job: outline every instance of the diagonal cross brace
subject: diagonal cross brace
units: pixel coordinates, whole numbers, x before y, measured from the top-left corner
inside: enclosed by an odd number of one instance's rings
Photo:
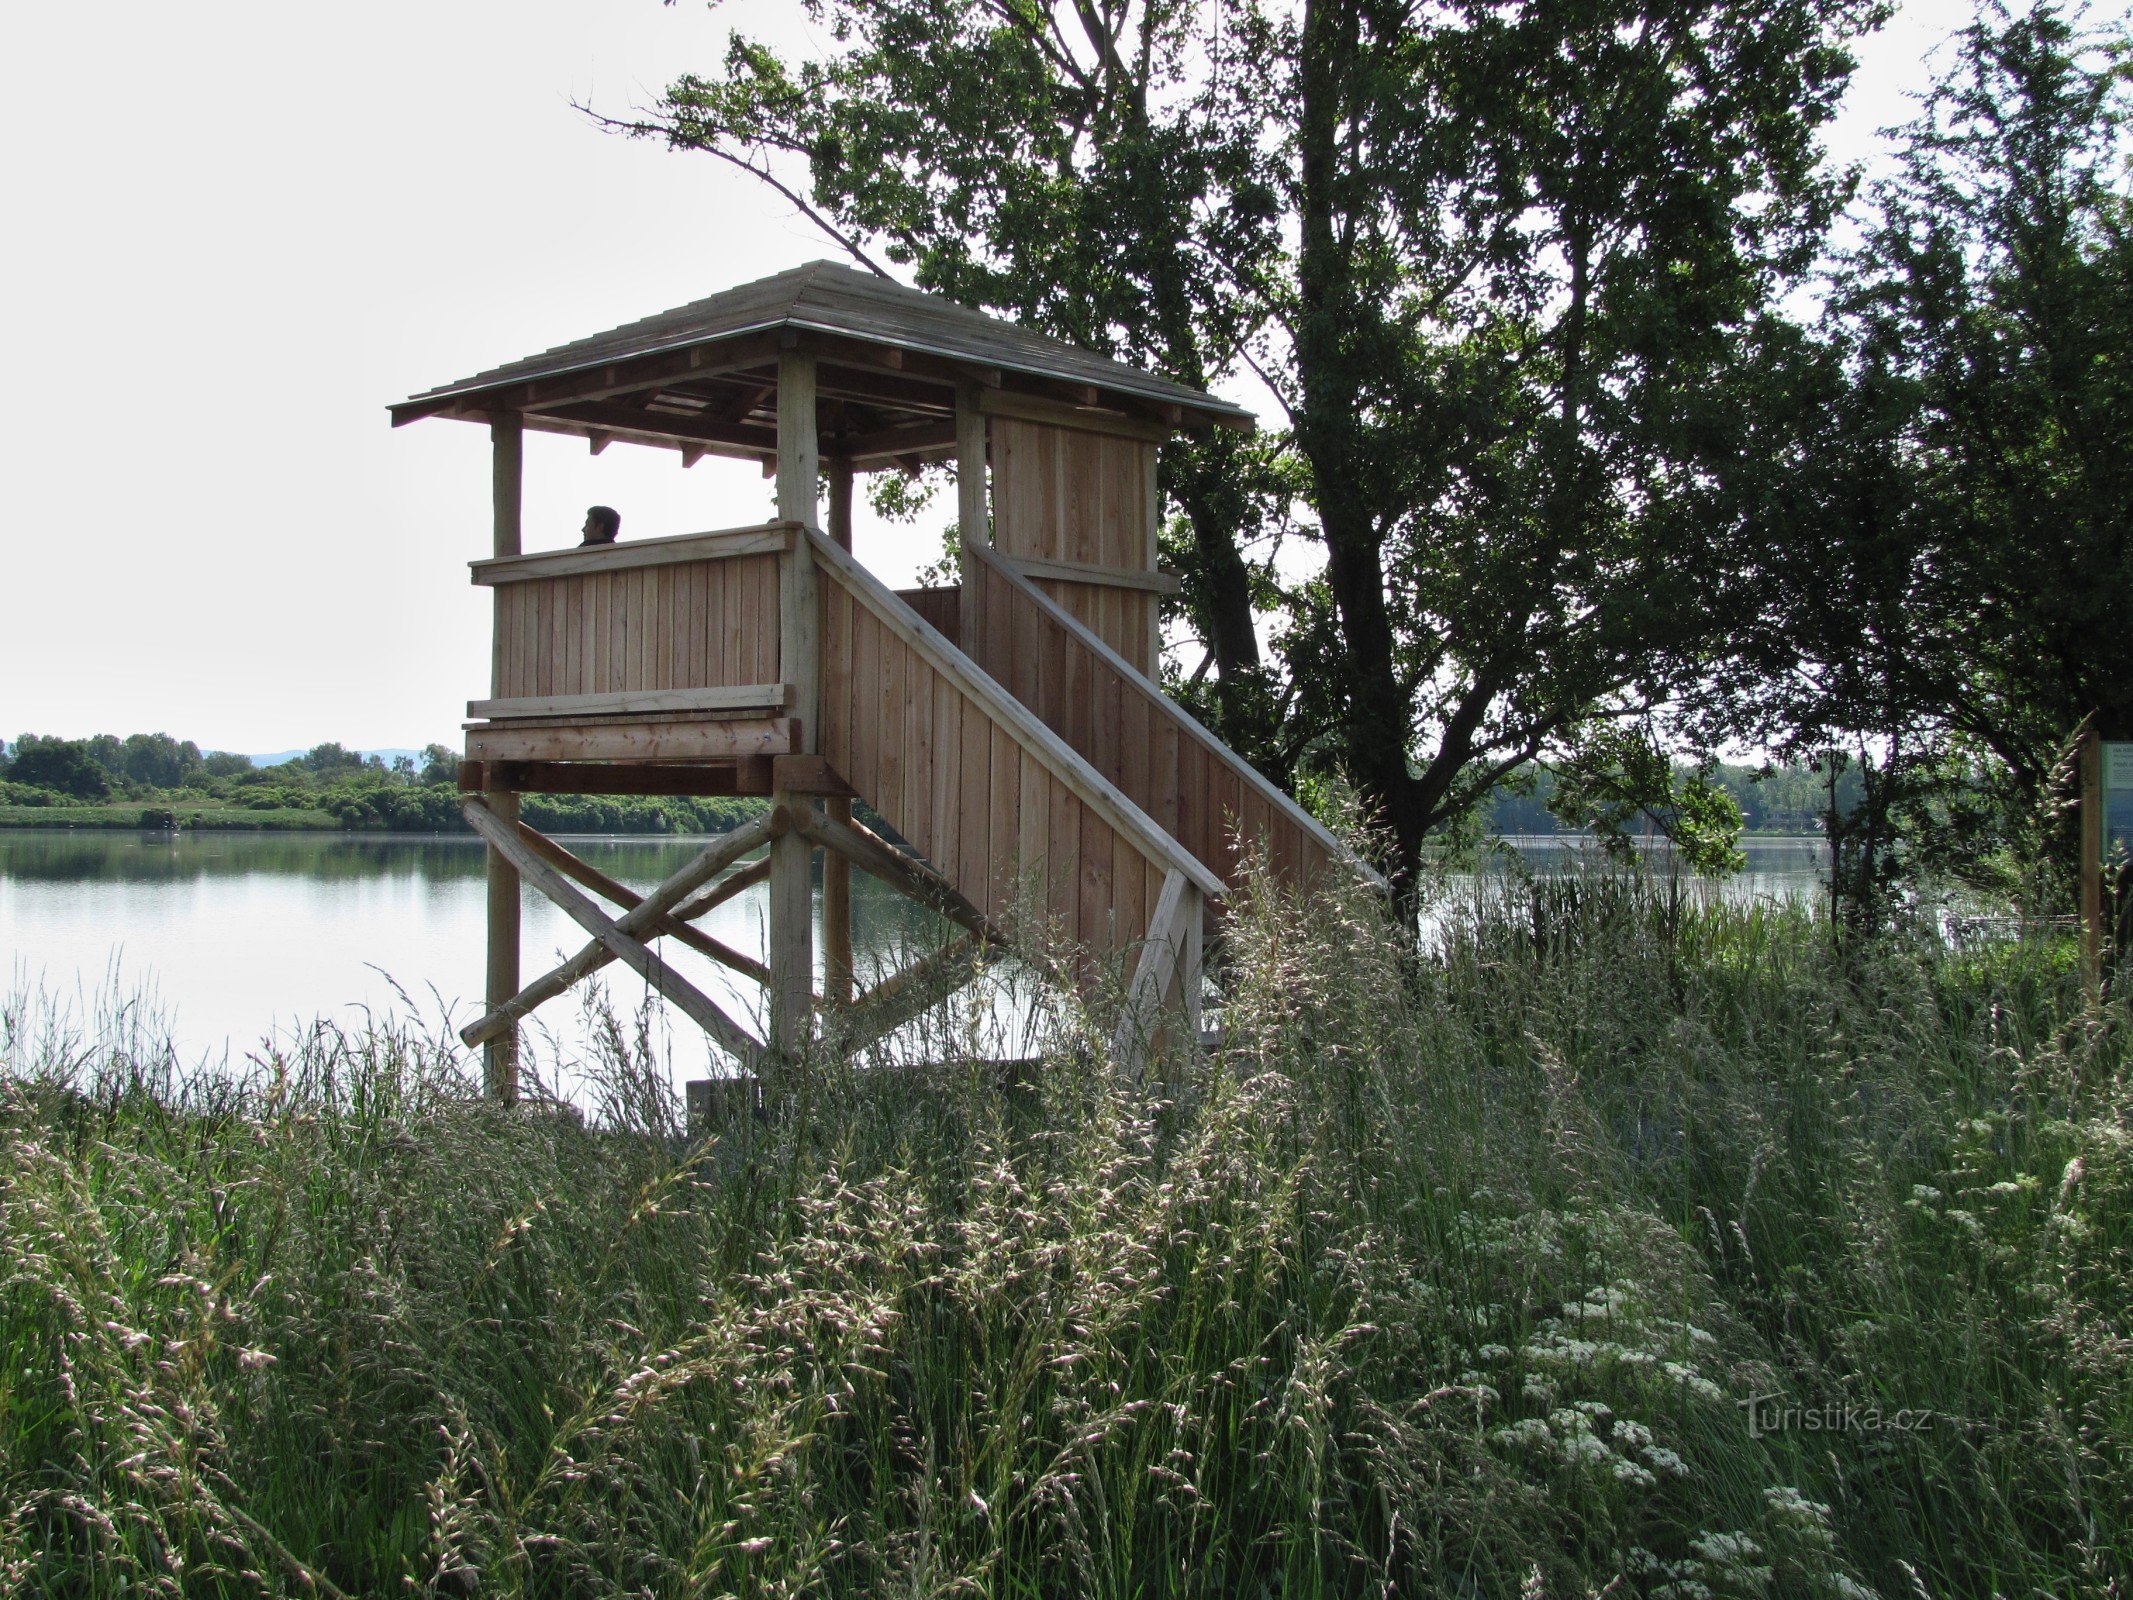
[[[594,944],[460,1032],[470,1046],[501,1034],[534,1009],[610,959],[621,959],[748,1067],[756,1066],[763,1046],[642,942],[642,936],[689,894],[739,858],[785,829],[782,811],[743,827],[707,848],[619,920],[613,920],[554,867],[527,847],[516,831],[479,798],[469,796],[461,803],[471,825],[507,861],[593,936]]]
[[[1166,874],[1126,998],[1127,1003],[1113,1040],[1114,1054],[1129,1070],[1138,1073],[1146,1063],[1166,998],[1175,985],[1190,1027],[1197,1029],[1198,940],[1202,907],[1200,891],[1175,869]]]

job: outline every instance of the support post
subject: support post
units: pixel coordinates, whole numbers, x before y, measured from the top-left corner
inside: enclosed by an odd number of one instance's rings
[[[823,886],[824,998],[839,1006],[851,1004],[854,993],[854,959],[851,911],[851,863],[835,850],[824,851]],[[851,800],[831,797],[823,806],[830,821],[846,825],[851,823]]]
[[[2080,822],[2081,967],[2086,991],[2092,1005],[2101,1003],[2104,938],[2104,873],[2103,850],[2104,829],[2101,738],[2093,724],[2083,732],[2079,746]]]
[[[830,539],[849,554],[853,549],[852,518],[853,514],[854,468],[850,456],[838,455],[831,458],[829,465],[829,511],[827,532]]]
[[[977,656],[982,624],[981,564],[968,552],[990,542],[987,478],[987,449],[988,427],[975,386],[965,385],[958,388],[956,408],[957,469],[960,594],[959,614],[960,644],[965,651]]]
[[[796,826],[780,834],[771,844],[769,928],[769,1044],[773,1054],[790,1062],[803,1054],[811,1033],[813,1002],[812,895],[813,843]],[[799,725],[795,753],[819,753],[820,609],[811,544],[797,537],[780,562],[780,677],[790,686],[788,709]],[[820,473],[815,356],[810,352],[790,348],[780,354],[777,402],[778,429],[777,496],[779,518],[816,528]],[[812,814],[811,802],[804,794],[773,792],[773,806],[794,823]]]
[[[521,935],[520,876],[510,861],[492,845],[486,855],[487,940],[485,993],[491,1011],[517,995],[520,985]],[[491,416],[492,464],[493,556],[517,556],[522,549],[523,428],[517,413],[497,412]],[[517,1101],[519,1089],[519,1035],[514,1027],[484,1045],[484,1074],[486,1094],[509,1106]],[[485,789],[486,799],[496,815],[508,824],[516,824],[519,812],[518,794],[500,789]],[[502,629],[492,621],[492,696],[504,696]],[[499,609],[504,601],[500,591],[494,601]]]

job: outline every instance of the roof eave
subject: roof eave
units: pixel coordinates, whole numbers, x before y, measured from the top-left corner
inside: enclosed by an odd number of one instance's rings
[[[1183,415],[1236,432],[1256,432],[1256,416],[1244,408],[1178,385],[1159,390],[1057,371],[1025,363],[979,359],[937,344],[913,340],[884,341],[824,321],[787,316],[735,328],[708,338],[680,339],[630,352],[629,356],[592,359],[485,384],[462,384],[418,394],[388,407],[392,427],[464,408],[469,401],[531,383],[571,376],[628,361],[646,360],[694,349],[710,349],[755,335],[787,329],[801,330],[882,349],[909,351],[975,371],[995,370],[1042,381],[1085,384],[1145,405],[1176,409]]]

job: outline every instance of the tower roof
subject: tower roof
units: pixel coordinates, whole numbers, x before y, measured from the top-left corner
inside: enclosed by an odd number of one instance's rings
[[[418,394],[391,408],[395,426],[429,415],[485,416],[494,409],[521,412],[530,426],[543,426],[543,413],[563,431],[600,433],[600,421],[641,424],[609,428],[611,434],[756,454],[775,440],[748,437],[750,407],[726,418],[731,439],[702,437],[706,407],[683,405],[684,399],[720,398],[712,384],[774,361],[779,345],[815,344],[825,362],[889,375],[904,374],[917,386],[969,380],[1123,412],[1150,422],[1250,429],[1253,417],[1240,406],[946,299],[829,261],[817,261]],[[883,414],[872,421],[894,421],[893,384],[876,381],[872,397]],[[663,411],[678,425],[670,433],[655,417]],[[615,417],[632,400],[639,402],[630,417]]]

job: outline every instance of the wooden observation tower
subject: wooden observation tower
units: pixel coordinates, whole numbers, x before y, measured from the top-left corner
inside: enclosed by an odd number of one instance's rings
[[[493,683],[468,709],[464,810],[489,847],[487,1011],[463,1033],[485,1047],[492,1093],[516,1095],[516,1022],[610,960],[626,962],[750,1071],[769,1053],[803,1051],[826,1019],[849,1048],[902,1024],[967,977],[1019,909],[1035,907],[1084,957],[1082,982],[1110,961],[1129,979],[1121,1043],[1130,1053],[1172,1006],[1196,1023],[1203,933],[1253,847],[1293,882],[1331,866],[1367,872],[1331,835],[1160,691],[1159,597],[1175,585],[1157,566],[1157,449],[1179,429],[1251,428],[1250,414],[1230,404],[951,302],[821,261],[429,391],[391,409],[394,425],[440,416],[488,424],[494,451],[494,550],[472,573],[494,596]],[[529,555],[520,548],[523,430],[634,444],[755,460],[776,478],[778,520],[756,526]],[[637,896],[517,819],[522,792],[767,796],[765,817],[713,844],[649,895]],[[960,584],[893,592],[852,556],[854,475],[938,461],[958,467]],[[970,937],[866,995],[854,995],[849,889],[852,866],[941,911]],[[659,939],[672,938],[766,986],[768,1038],[759,1040],[659,957]],[[519,885],[523,877],[579,921],[590,941],[570,962],[528,983],[520,975]],[[768,879],[768,960],[728,949],[693,925],[713,905]],[[811,882],[815,851],[824,852],[823,984],[816,994]],[[852,818],[858,799],[888,824],[879,833]]]

